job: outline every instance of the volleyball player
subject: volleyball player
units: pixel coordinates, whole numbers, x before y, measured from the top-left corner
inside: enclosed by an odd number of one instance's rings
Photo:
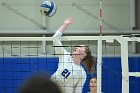
[[[72,54],[68,52],[64,49],[62,45],[61,40],[62,35],[67,27],[74,21],[71,17],[70,17],[66,19],[63,24],[56,32],[53,37],[53,42],[55,49],[55,54],[59,56],[59,60],[58,67],[57,71],[53,74],[51,78],[56,81],[63,90],[64,93],[82,93],[82,88],[86,80],[86,73],[84,69],[81,65],[82,63],[85,67],[87,72],[92,73],[94,71],[94,67],[93,69],[95,62],[94,58],[91,54],[91,52],[89,48],[84,45],[79,45],[79,47],[74,48],[73,52]]]
[[[87,93],[97,93],[97,78],[96,77],[92,77],[90,80],[89,84],[90,90],[91,91]]]

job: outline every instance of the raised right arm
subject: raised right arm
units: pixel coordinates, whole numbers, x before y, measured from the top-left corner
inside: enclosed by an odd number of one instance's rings
[[[55,54],[59,56],[60,57],[63,55],[66,50],[63,48],[61,41],[62,33],[58,30],[57,30],[53,37],[53,45],[55,49]]]
[[[66,19],[63,24],[56,32],[53,36],[53,44],[55,47],[55,54],[58,54],[60,58],[61,56],[62,58],[63,53],[64,54],[68,52],[62,47],[60,46],[62,46],[61,39],[62,35],[66,29],[69,25],[69,24],[73,23],[73,19],[70,17]]]

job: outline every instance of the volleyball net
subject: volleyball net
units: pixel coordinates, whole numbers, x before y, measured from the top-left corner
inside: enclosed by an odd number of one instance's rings
[[[140,73],[138,65],[140,60],[139,57],[129,58],[129,54],[133,53],[133,48],[133,43],[137,43],[140,42],[140,37],[115,36],[65,36],[63,37],[62,38],[62,42],[66,49],[70,52],[72,52],[72,48],[79,45],[84,44],[90,47],[93,55],[97,57],[97,89],[100,88],[100,91],[98,89],[98,93],[102,93],[100,92],[106,93],[132,93],[131,91],[136,89],[132,89],[131,90],[132,86],[136,88],[138,86],[137,81],[138,77],[140,77]],[[29,77],[34,73],[41,72],[45,72],[50,74],[51,75],[55,72],[57,68],[58,60],[57,55],[55,55],[52,41],[52,37],[0,37],[0,52],[1,50],[0,59],[0,80],[1,84],[0,89],[3,91],[11,91],[15,93],[16,88],[18,88],[21,83],[21,81]],[[85,84],[85,86],[83,86],[84,92],[90,91],[89,90],[89,81],[87,80]],[[133,61],[136,60],[137,62],[137,66],[134,62],[130,62],[128,61]],[[86,79],[88,79],[93,76],[88,76],[90,77]],[[101,39],[102,43],[99,43]],[[4,93],[8,93],[10,92],[6,92]]]

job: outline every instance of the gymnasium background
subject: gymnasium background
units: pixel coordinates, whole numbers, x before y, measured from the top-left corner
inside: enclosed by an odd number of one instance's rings
[[[99,19],[98,21],[99,13],[99,1],[97,0],[53,0],[57,6],[57,12],[53,17],[49,18],[43,17],[40,13],[39,7],[42,1],[40,0],[0,0],[0,36],[3,37],[47,37],[52,36],[57,29],[62,24],[64,19],[70,16],[74,18],[75,22],[69,27],[64,35],[66,36],[70,35],[81,36],[81,35],[92,36],[99,35]],[[17,41],[19,42],[5,41],[1,41],[0,44],[0,93],[16,93],[22,81],[34,74],[38,72],[42,72],[47,73],[51,76],[57,68],[57,64],[58,60],[57,56],[53,55],[54,54],[54,50],[52,46],[52,42],[48,41],[48,42],[31,41],[25,42]],[[133,32],[134,34],[140,33],[140,17],[139,19],[140,14],[139,10],[140,0],[103,0],[103,35],[121,35],[123,34],[128,35]],[[112,44],[103,42],[103,50],[102,81],[103,79],[102,85],[103,93],[121,93],[121,78],[126,79],[121,76],[120,49],[120,44],[116,41]],[[140,44],[136,42],[129,42],[129,71],[134,72],[140,72]],[[64,45],[74,45],[85,44],[90,46],[93,56],[97,57],[97,41],[71,41],[69,42],[63,42]],[[140,93],[140,78],[130,77],[130,93]],[[85,84],[83,89],[83,93],[89,92],[89,81],[92,75],[88,75],[87,80]],[[66,47],[67,50],[71,52],[71,47]],[[41,46],[45,43],[45,48]]]

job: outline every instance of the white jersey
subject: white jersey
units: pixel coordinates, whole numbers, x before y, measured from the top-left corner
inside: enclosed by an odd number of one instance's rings
[[[56,81],[59,85],[61,87],[62,87],[64,93],[82,93],[82,89],[84,84],[86,80],[86,73],[82,66],[78,65],[74,63],[73,64],[73,60],[69,53],[62,47],[58,47],[58,46],[62,46],[60,39],[62,34],[60,31],[57,31],[54,36],[54,45],[56,46],[55,49],[55,54],[56,52],[59,56],[59,60],[58,67],[57,71],[53,74],[51,78]]]

